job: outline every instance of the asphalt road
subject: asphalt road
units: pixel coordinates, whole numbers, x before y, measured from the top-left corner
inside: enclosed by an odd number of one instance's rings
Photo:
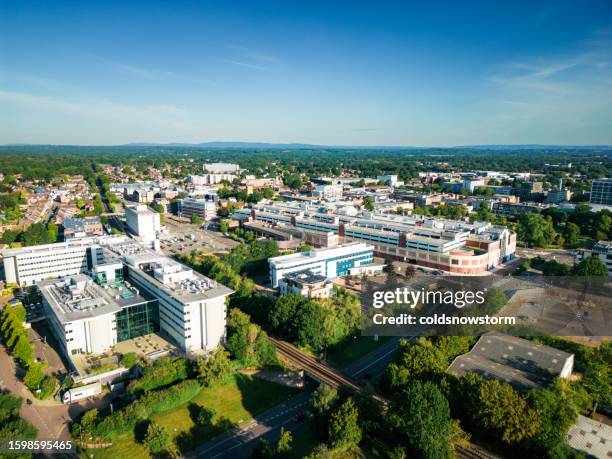
[[[252,451],[258,443],[260,438],[264,438],[272,442],[276,441],[282,427],[295,435],[305,431],[308,421],[296,419],[300,413],[308,412],[309,400],[312,390],[308,390],[298,395],[225,433],[211,440],[185,455],[186,458],[214,459],[219,458],[249,458]],[[362,379],[367,375],[379,375],[392,359],[401,338],[397,337],[385,343],[355,363],[345,368],[342,372],[358,380]]]

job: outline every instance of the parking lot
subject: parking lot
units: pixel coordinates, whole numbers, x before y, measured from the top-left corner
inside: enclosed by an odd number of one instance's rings
[[[183,221],[175,218],[167,218],[165,223],[166,231],[160,235],[160,239],[161,249],[169,255],[183,254],[187,254],[195,250],[203,250],[215,253],[226,252],[239,243],[225,236],[218,232],[207,229],[214,224],[206,223],[199,225],[191,224],[187,220]]]

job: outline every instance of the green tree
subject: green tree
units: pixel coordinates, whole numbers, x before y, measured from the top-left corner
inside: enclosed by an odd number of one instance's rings
[[[453,432],[448,401],[433,383],[415,380],[411,382],[392,398],[389,423],[394,431],[398,433],[401,440],[412,452],[411,457],[438,459],[450,458],[452,445],[450,439]]]
[[[24,365],[28,365],[32,358],[34,354],[33,349],[27,338],[27,334],[20,334],[13,348],[13,356],[17,359],[21,361]]]
[[[168,450],[172,441],[170,435],[164,427],[154,422],[150,422],[147,428],[144,440],[144,444],[151,452],[155,453],[159,453]]]
[[[291,452],[292,446],[292,442],[293,438],[291,432],[283,429],[285,428],[281,428],[280,436],[276,446],[275,453],[277,457],[285,457]]]
[[[563,233],[564,235],[566,245],[572,246],[577,244],[579,239],[580,233],[580,227],[574,223],[568,222],[566,225]]]
[[[574,271],[576,275],[581,276],[593,276],[602,277],[608,275],[608,271],[607,267],[600,258],[600,257],[596,255],[592,255],[587,257],[580,261],[576,266]]]
[[[199,225],[203,223],[203,221],[197,214],[193,213],[190,217],[190,223]]]
[[[229,223],[227,219],[221,219],[219,223],[219,228],[220,232],[224,233],[228,233],[229,231]]]
[[[332,447],[339,449],[347,449],[358,444],[361,440],[362,435],[362,431],[358,423],[359,419],[358,410],[352,398],[348,397],[338,408],[332,412],[329,423],[329,440]]]
[[[540,214],[528,212],[521,215],[519,218],[517,231],[519,240],[524,242],[531,247],[544,247],[550,244],[555,240],[556,236],[551,217],[545,218]]]
[[[47,231],[48,237],[47,235],[48,242],[53,243],[57,241],[59,232],[58,227],[56,224],[52,223],[48,223],[47,226]]]
[[[203,357],[198,360],[198,369],[199,379],[205,387],[208,387],[222,384],[227,381],[233,370],[232,364],[227,353],[223,348],[220,347],[215,350],[207,357]]]
[[[371,197],[370,196],[366,196],[363,200],[362,204],[365,209],[369,211],[373,211],[374,209],[374,203]]]
[[[28,368],[28,370],[24,378],[24,384],[32,391],[39,389],[44,377],[45,377],[44,370],[45,365],[36,363],[31,363]]]

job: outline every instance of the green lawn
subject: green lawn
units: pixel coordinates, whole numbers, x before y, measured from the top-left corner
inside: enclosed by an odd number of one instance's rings
[[[380,337],[375,342],[374,337],[366,336],[360,336],[353,340],[349,340],[329,350],[327,357],[327,359],[331,365],[338,368],[342,368],[358,360],[389,340],[393,337]]]
[[[185,452],[242,422],[250,419],[254,416],[276,405],[297,392],[297,390],[242,374],[236,374],[231,383],[224,386],[203,389],[189,402],[171,411],[153,416],[151,420],[160,424],[166,428],[175,440],[181,451]],[[138,439],[142,437],[142,429],[137,426],[134,432],[112,437],[113,446],[105,449],[88,450],[88,454],[93,454],[95,458],[104,458],[121,459],[136,458],[143,459],[151,457],[147,449],[140,444]],[[196,425],[192,418],[196,416],[199,406],[214,410],[215,414],[213,425],[203,428]]]

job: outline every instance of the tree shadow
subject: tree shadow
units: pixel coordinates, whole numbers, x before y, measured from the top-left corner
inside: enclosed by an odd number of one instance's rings
[[[147,430],[152,421],[148,420],[145,420],[136,424],[134,428],[134,437],[137,443],[143,444],[145,439]]]
[[[194,425],[189,431],[180,433],[175,440],[176,444],[180,451],[184,452],[190,450],[212,438],[233,428],[237,425],[224,416],[216,417],[214,411],[190,401],[187,407],[191,419]]]

